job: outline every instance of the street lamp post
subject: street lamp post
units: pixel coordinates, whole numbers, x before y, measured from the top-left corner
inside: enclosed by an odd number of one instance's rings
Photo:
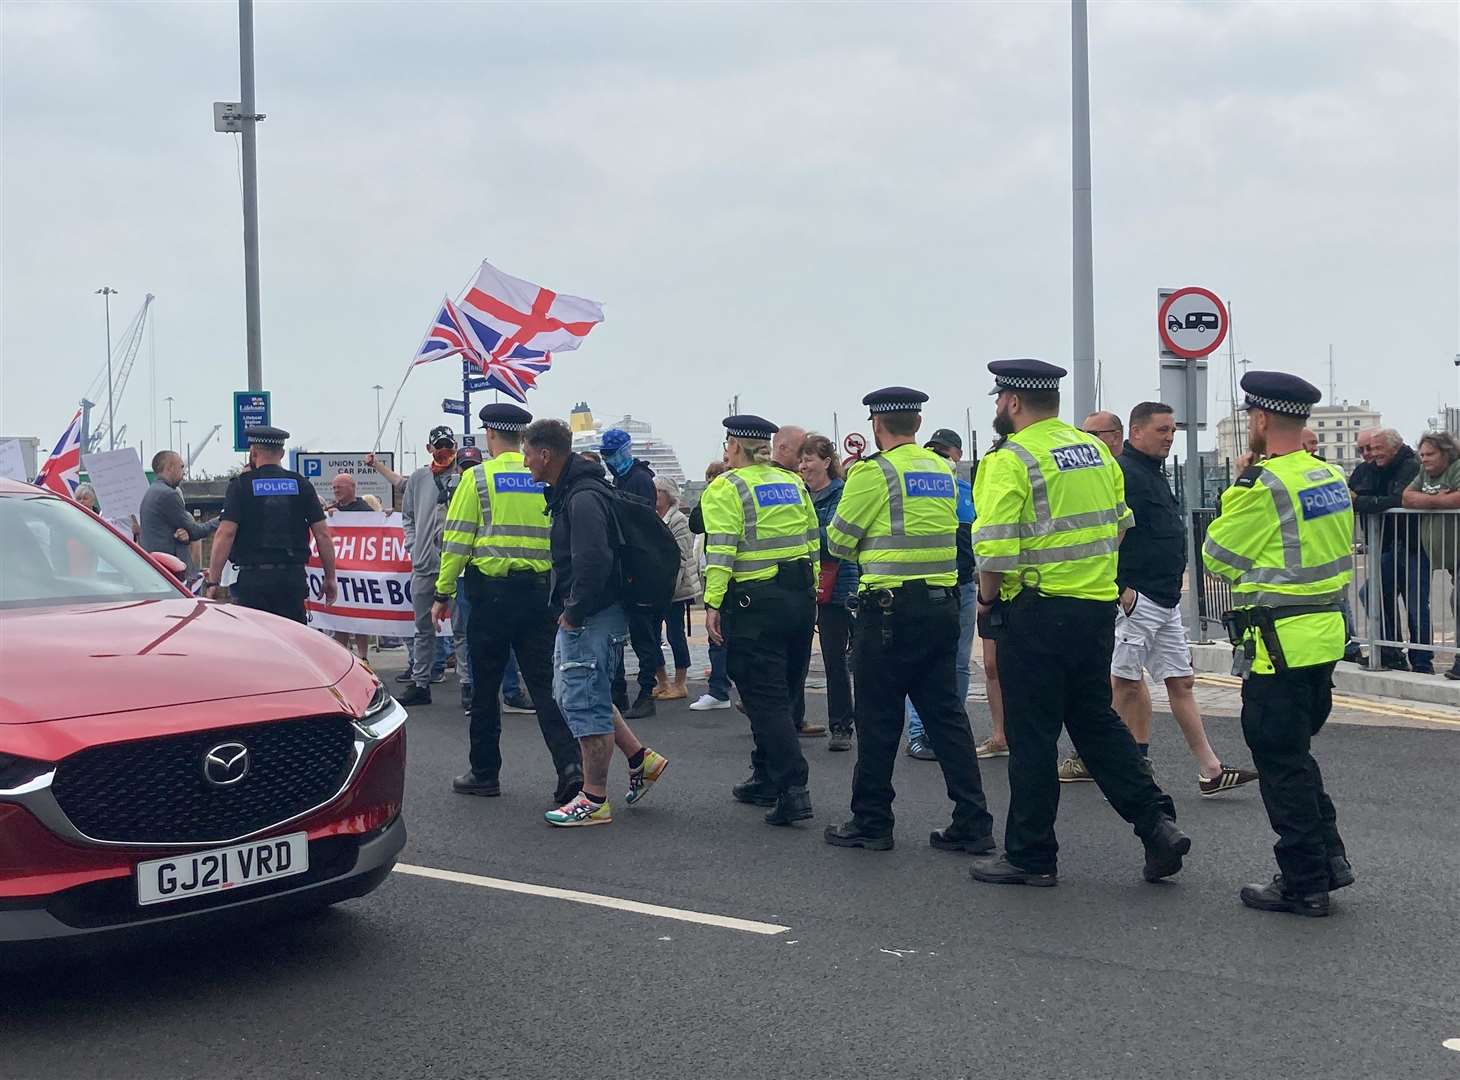
[[[175,421],[171,421],[177,428],[177,452],[181,452],[184,445],[182,433],[182,428],[188,421],[184,419],[180,419]]]
[[[112,366],[112,340],[110,332],[109,307],[109,298],[118,292],[109,286],[104,286],[94,292],[104,297],[106,328],[106,338],[108,410],[108,450],[115,450],[114,396]]]
[[[377,417],[377,432],[374,449],[378,452],[379,448],[381,429],[381,393],[384,387],[380,384],[374,384],[373,389],[376,395]]]
[[[173,438],[174,434],[173,427],[173,404],[175,400],[174,396],[170,395],[165,398],[168,405],[168,421],[169,443],[169,450],[173,450]]]

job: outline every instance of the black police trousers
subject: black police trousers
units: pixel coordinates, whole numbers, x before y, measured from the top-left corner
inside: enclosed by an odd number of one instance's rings
[[[1273,851],[1288,888],[1298,893],[1327,892],[1329,858],[1347,854],[1336,826],[1335,806],[1325,791],[1320,769],[1310,752],[1310,739],[1321,729],[1330,714],[1333,662],[1269,675],[1249,675],[1242,684],[1242,729],[1259,775],[1260,791],[1274,832],[1279,835]]]
[[[1163,816],[1175,819],[1174,803],[1155,783],[1129,731],[1113,709],[1110,677],[1116,603],[1039,595],[1027,589],[1005,608],[1004,627],[998,639],[998,661],[1010,754],[1008,769],[1010,796],[1005,838],[1006,857],[1011,864],[1033,873],[1055,873],[1058,847],[1054,826],[1061,792],[1056,767],[1061,725],[1068,731],[1078,754],[1115,811],[1130,824],[1142,839],[1148,838]]]
[[[722,631],[726,642],[728,673],[740,692],[753,734],[752,773],[757,780],[769,782],[777,793],[807,784],[808,770],[792,718],[793,703],[804,684],[810,658],[815,618],[815,599],[809,588],[790,588],[773,581],[734,584],[721,607]]]
[[[987,808],[967,713],[957,691],[955,663],[959,633],[959,602],[954,589],[912,582],[895,590],[891,608],[883,608],[865,592],[857,613],[852,652],[855,719],[858,753],[853,779],[851,806],[854,822],[871,833],[890,834],[894,825],[892,777],[904,727],[906,698],[912,698],[944,776],[947,794],[953,804],[952,827],[971,838],[991,835],[993,822]]]
[[[294,621],[307,624],[306,599],[309,591],[304,566],[263,569],[240,568],[238,580],[230,587],[230,594],[241,606],[269,612]]]
[[[470,718],[470,762],[473,772],[485,777],[498,778],[502,761],[500,749],[501,717],[498,691],[510,652],[515,652],[520,673],[533,702],[541,731],[559,777],[571,766],[582,766],[579,748],[553,698],[553,652],[557,626],[549,608],[548,575],[528,573],[491,579],[469,568],[464,583],[472,610],[466,632],[474,685]]]

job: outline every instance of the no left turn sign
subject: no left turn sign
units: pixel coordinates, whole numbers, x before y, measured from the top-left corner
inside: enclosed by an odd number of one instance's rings
[[[1215,351],[1223,342],[1228,332],[1228,313],[1221,300],[1211,291],[1198,287],[1188,287],[1177,290],[1164,298],[1158,309],[1158,333],[1162,347],[1176,356],[1187,359],[1197,359]]]

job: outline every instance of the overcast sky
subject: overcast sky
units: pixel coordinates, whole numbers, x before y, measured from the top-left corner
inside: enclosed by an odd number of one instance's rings
[[[367,449],[373,437],[376,382],[394,391],[442,293],[457,293],[483,257],[518,277],[604,302],[608,318],[577,352],[559,354],[528,407],[555,416],[585,398],[601,418],[632,411],[673,441],[692,476],[719,450],[725,404],[813,428],[867,429],[861,394],[891,382],[931,393],[926,425],[961,427],[968,406],[983,446],[990,437],[987,360],[1028,354],[1068,365],[1071,348],[1070,36],[1067,4],[535,5],[259,2],[256,18],[262,290],[263,369],[276,420],[312,449]],[[1156,393],[1155,290],[1200,284],[1233,301],[1237,358],[1302,374],[1327,390],[1331,342],[1339,398],[1368,398],[1411,440],[1443,401],[1455,404],[1460,333],[1460,184],[1456,4],[1091,3],[1090,11],[1096,350],[1104,365],[1104,403],[1120,412]],[[245,387],[240,189],[236,137],[212,132],[211,102],[238,98],[237,16],[233,3],[10,3],[3,5],[3,339],[0,432],[53,441],[105,358],[100,285],[114,286],[113,327],[119,332],[149,290],[156,295],[156,397],[172,394],[189,438],[226,424],[201,466],[227,469],[230,392]],[[459,396],[459,369],[444,363],[416,369],[400,401],[408,445],[421,446],[445,396]],[[153,438],[147,347],[117,416],[150,451],[166,439],[166,405]],[[1228,410],[1226,355],[1213,367],[1212,410]]]

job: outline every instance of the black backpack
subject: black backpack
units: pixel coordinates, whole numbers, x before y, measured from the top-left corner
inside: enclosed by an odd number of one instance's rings
[[[603,483],[591,488],[605,499],[617,529],[618,555],[624,604],[643,608],[652,612],[662,612],[670,606],[681,568],[681,553],[672,533],[653,507],[638,497]]]

